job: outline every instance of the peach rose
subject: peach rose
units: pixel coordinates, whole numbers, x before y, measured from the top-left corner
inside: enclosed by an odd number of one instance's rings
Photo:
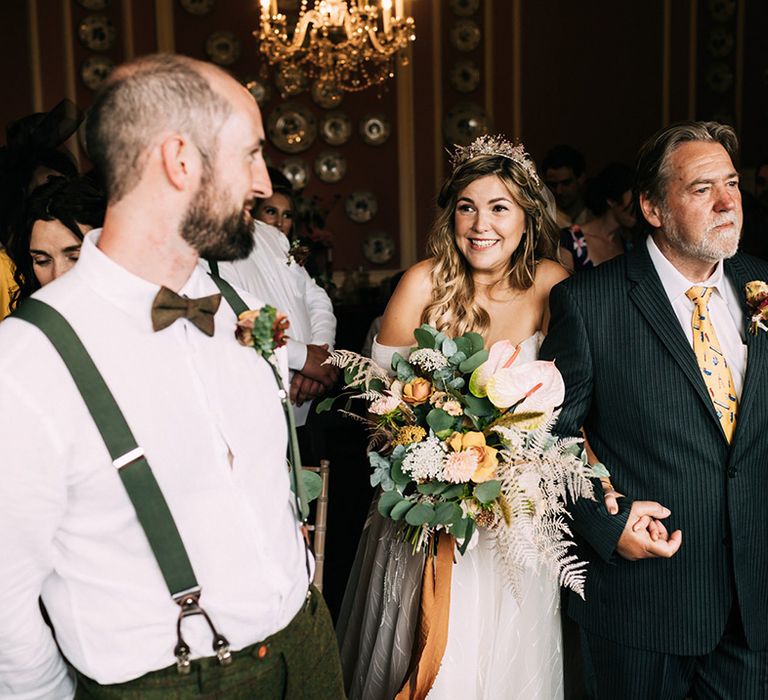
[[[416,378],[406,383],[403,387],[403,401],[408,404],[413,405],[419,405],[428,401],[433,389],[431,382],[426,379],[417,376]]]
[[[498,450],[487,445],[485,437],[481,432],[471,431],[464,434],[454,432],[447,441],[448,445],[456,452],[463,451],[471,452],[476,457],[478,466],[471,478],[473,482],[480,483],[495,478],[495,470],[498,464]]]

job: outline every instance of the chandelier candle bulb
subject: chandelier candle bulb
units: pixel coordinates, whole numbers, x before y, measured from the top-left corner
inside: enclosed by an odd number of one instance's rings
[[[403,18],[404,14],[404,4],[403,0],[395,0],[395,19],[399,19]]]
[[[392,0],[382,0],[382,7],[383,27],[385,34],[390,35],[391,33],[391,14]]]

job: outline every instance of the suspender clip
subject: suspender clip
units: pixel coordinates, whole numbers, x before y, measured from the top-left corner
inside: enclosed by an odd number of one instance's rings
[[[181,607],[177,621],[177,644],[174,651],[177,659],[177,669],[180,675],[187,675],[191,671],[190,650],[182,636],[181,629],[183,618],[194,615],[202,615],[213,634],[213,650],[218,660],[221,665],[229,665],[232,660],[229,643],[227,639],[217,631],[208,615],[199,603],[201,588],[198,587],[178,593],[173,596],[174,601]]]

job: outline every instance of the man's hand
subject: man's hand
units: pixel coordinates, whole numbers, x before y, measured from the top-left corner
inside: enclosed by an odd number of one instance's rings
[[[325,387],[318,382],[296,371],[291,379],[290,392],[290,401],[297,406],[302,405],[305,401],[310,401],[325,393]]]
[[[615,515],[619,513],[618,499],[624,497],[624,494],[618,492],[612,484],[609,478],[603,477],[600,479],[604,497],[604,503],[608,511],[611,515]]]
[[[328,365],[321,364],[329,357],[328,344],[320,346],[311,344],[307,344],[307,355],[305,363],[303,367],[300,371],[302,375],[318,382],[327,390],[336,382],[339,373],[338,368]]]
[[[632,505],[627,522],[616,546],[616,552],[625,559],[632,561],[648,558],[662,557],[670,558],[678,551],[682,542],[682,533],[678,529],[669,536],[665,527],[659,521],[668,517],[671,513],[667,508],[656,502],[650,501],[635,501]]]

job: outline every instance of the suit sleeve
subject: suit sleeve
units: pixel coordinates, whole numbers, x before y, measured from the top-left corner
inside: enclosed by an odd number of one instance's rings
[[[540,351],[540,359],[553,360],[563,376],[566,388],[565,398],[555,431],[562,436],[581,437],[581,429],[592,405],[594,384],[594,369],[592,353],[583,316],[579,307],[572,295],[567,280],[553,288],[550,297],[550,309],[551,315],[548,334]],[[595,480],[595,501],[581,499],[572,505],[571,510],[574,520],[574,528],[589,543],[602,559],[609,561],[613,558],[616,545],[626,523],[631,505],[629,499],[620,499],[618,515],[609,514],[604,504],[600,482]]]

